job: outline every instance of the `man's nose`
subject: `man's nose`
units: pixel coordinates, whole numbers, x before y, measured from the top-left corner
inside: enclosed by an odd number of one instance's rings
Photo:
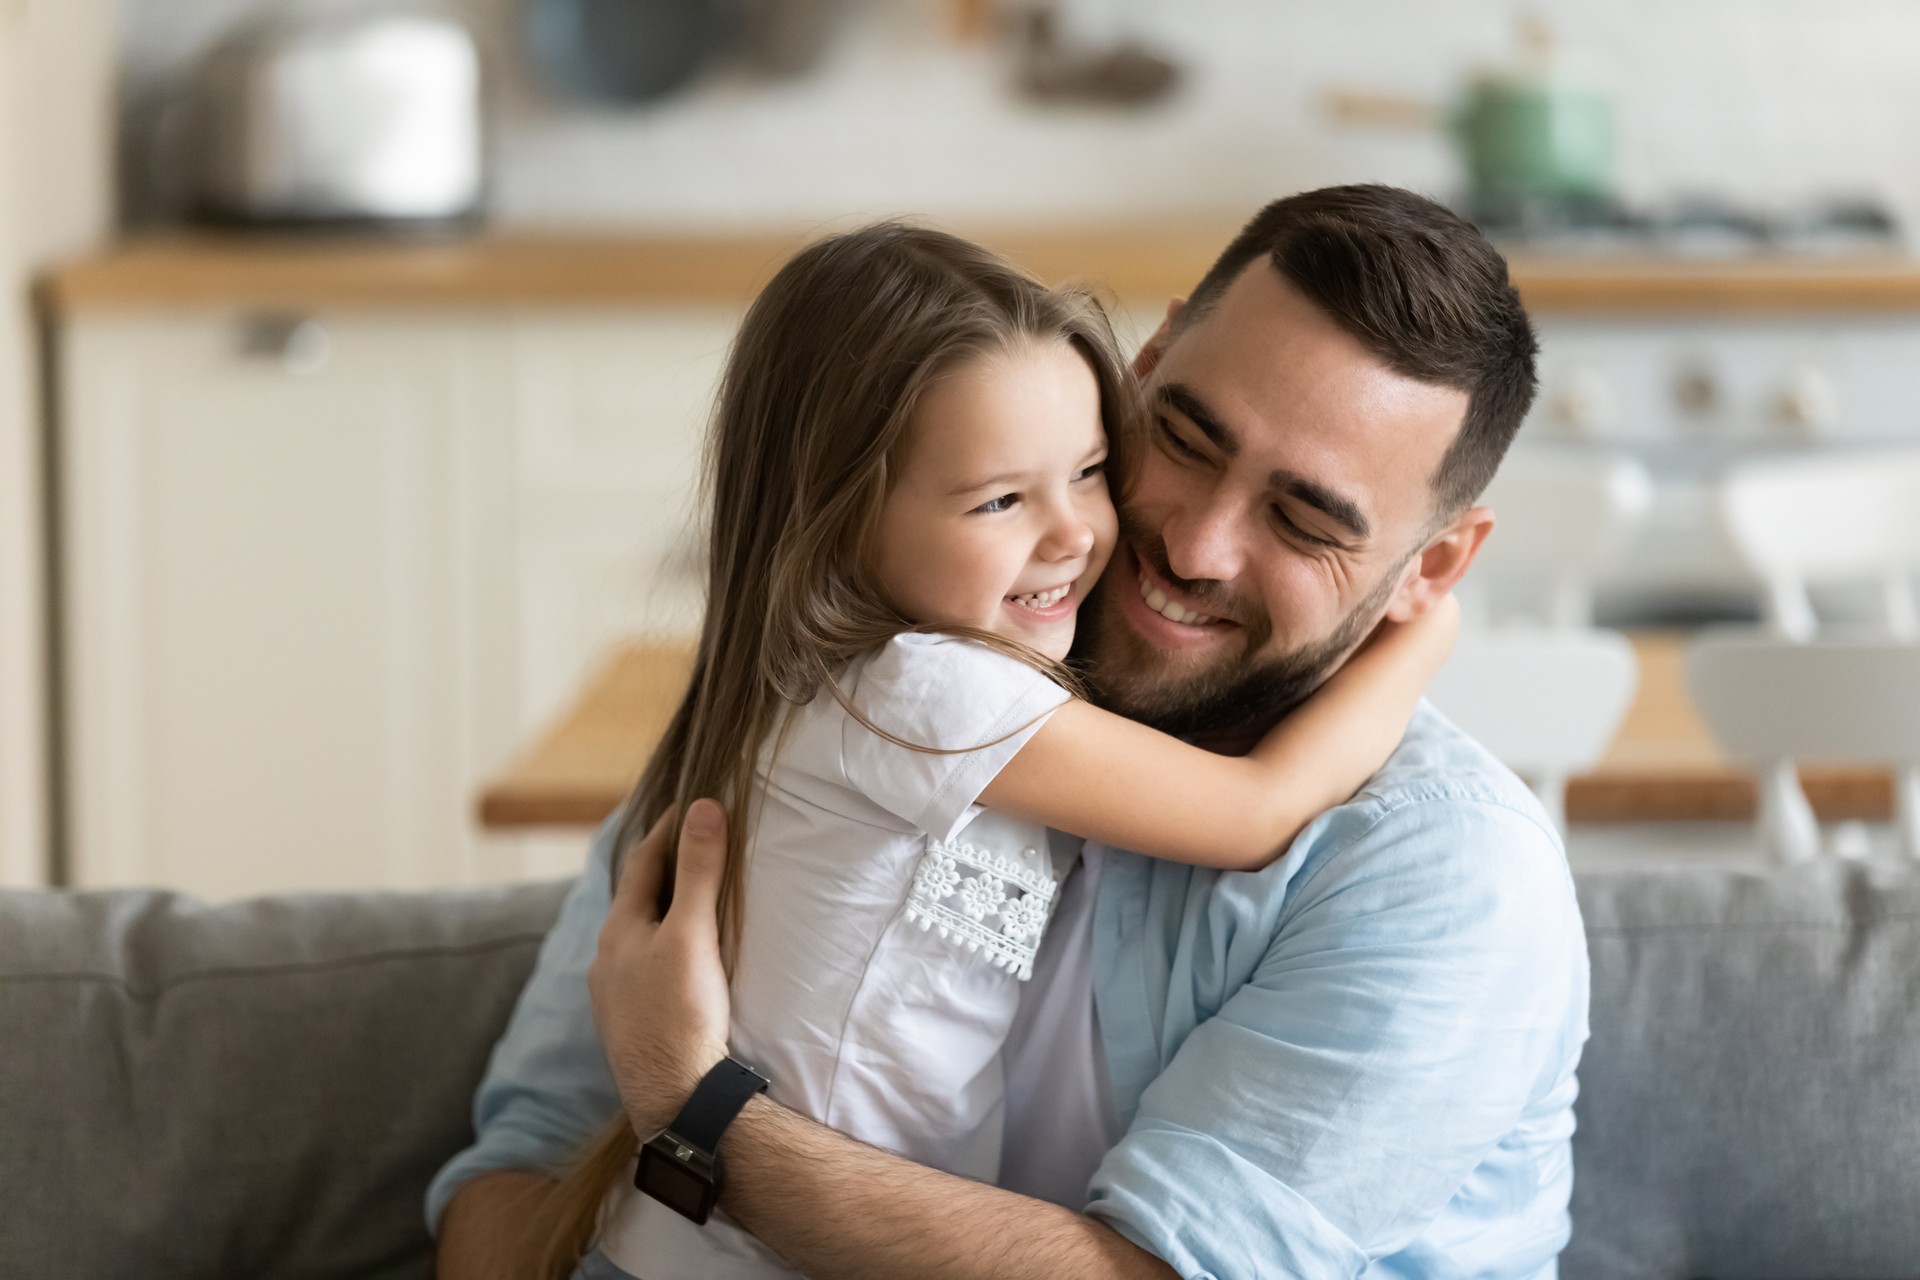
[[[1175,512],[1163,525],[1161,534],[1169,568],[1180,577],[1191,580],[1231,581],[1239,576],[1243,567],[1243,548],[1239,523],[1234,514],[1222,504],[1212,504],[1195,510]]]

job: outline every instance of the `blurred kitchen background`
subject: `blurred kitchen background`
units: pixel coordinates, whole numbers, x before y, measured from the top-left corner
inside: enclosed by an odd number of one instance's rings
[[[806,235],[875,216],[913,214],[986,239],[1045,275],[1105,284],[1125,330],[1141,337],[1250,212],[1278,194],[1341,181],[1390,181],[1446,199],[1500,239],[1544,335],[1543,393],[1496,498],[1505,523],[1470,592],[1474,633],[1434,697],[1539,786],[1584,860],[1850,857],[1920,841],[1920,665],[1911,577],[1920,553],[1920,102],[1920,7],[1902,0],[1458,0],[1057,0],[0,0],[0,717],[0,884],[171,884],[216,897],[289,888],[408,887],[566,873],[633,773],[685,667],[680,639],[698,621],[690,487],[705,407],[734,323],[757,283]]]

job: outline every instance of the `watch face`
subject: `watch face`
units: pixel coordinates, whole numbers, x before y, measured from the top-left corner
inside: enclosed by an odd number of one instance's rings
[[[689,1158],[700,1161],[704,1154],[692,1150],[669,1135],[662,1135],[642,1148],[636,1179],[637,1188],[694,1221],[704,1223],[710,1214],[715,1195],[711,1180],[682,1161]],[[681,1151],[687,1152],[688,1156],[678,1156]]]
[[[708,1189],[706,1183],[678,1164],[666,1159],[656,1159],[650,1163],[647,1179],[647,1190],[670,1207],[689,1217],[702,1216]]]

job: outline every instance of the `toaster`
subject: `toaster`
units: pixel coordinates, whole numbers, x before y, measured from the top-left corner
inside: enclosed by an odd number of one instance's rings
[[[462,22],[437,12],[363,11],[277,16],[245,25],[217,45],[199,66],[192,92],[194,203],[197,214],[216,221],[279,224],[457,222],[477,216],[483,199],[484,148],[480,58],[474,39]]]

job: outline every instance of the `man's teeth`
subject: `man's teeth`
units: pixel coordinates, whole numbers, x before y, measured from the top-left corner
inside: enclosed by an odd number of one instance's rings
[[[1146,575],[1142,574],[1139,581],[1141,595],[1150,608],[1172,621],[1187,625],[1204,625],[1218,621],[1217,617],[1192,611],[1169,599]]]
[[[1064,599],[1071,589],[1072,584],[1067,584],[1046,591],[1009,597],[1013,602],[1024,607],[1042,609],[1049,607]]]

